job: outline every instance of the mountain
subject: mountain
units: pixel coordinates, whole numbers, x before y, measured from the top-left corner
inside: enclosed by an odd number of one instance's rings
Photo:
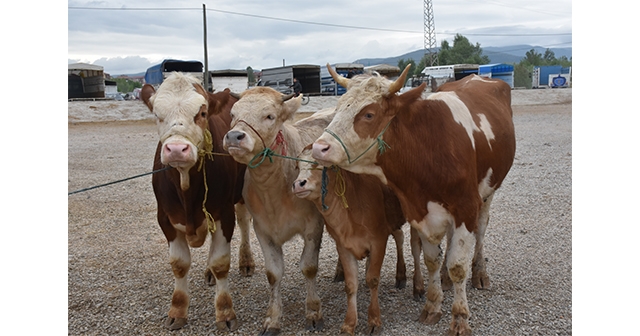
[[[544,54],[547,48],[538,46],[522,45],[511,45],[513,46],[497,47],[481,47],[483,54],[489,57],[491,63],[504,63],[511,64],[518,63],[525,57],[526,53],[532,49],[534,49],[537,53]],[[366,66],[381,64],[397,65],[399,60],[402,59],[407,60],[412,59],[417,63],[420,61],[424,54],[424,48],[398,56],[385,58],[371,58],[359,59],[353,62],[362,64]],[[556,59],[565,56],[570,60],[572,56],[572,48],[548,48],[554,52]],[[435,50],[439,51],[440,47]]]

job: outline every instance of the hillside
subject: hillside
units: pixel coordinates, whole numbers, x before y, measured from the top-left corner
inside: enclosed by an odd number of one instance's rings
[[[496,47],[481,47],[484,55],[488,56],[490,60],[490,63],[506,63],[511,64],[520,62],[524,58],[527,51],[534,49],[539,53],[544,54],[547,48],[538,46],[522,45],[512,45],[514,46]],[[354,63],[359,63],[367,66],[379,64],[385,64],[396,65],[401,58],[406,60],[413,59],[417,64],[424,54],[424,49],[420,49],[399,56],[384,58],[368,58],[355,60]],[[548,48],[554,52],[556,59],[564,55],[571,60],[572,54],[572,48]]]

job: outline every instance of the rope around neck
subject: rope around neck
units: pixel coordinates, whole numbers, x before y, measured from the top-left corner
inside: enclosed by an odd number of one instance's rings
[[[206,178],[206,169],[202,169],[207,156],[212,162],[214,160],[212,151],[213,149],[212,135],[208,129],[204,129],[204,143],[201,149],[198,150],[198,155],[200,162],[198,167],[198,171],[202,170],[205,190],[204,197],[202,204],[202,210],[205,216],[206,221],[209,232],[213,235],[216,230],[215,219],[214,221],[213,217],[206,208],[206,204],[208,192],[208,186]]]
[[[334,137],[341,145],[347,156],[349,164],[353,163],[363,156],[366,153],[375,145],[377,144],[378,150],[380,155],[384,153],[386,150],[391,148],[382,138],[383,134],[385,133],[391,122],[391,120],[385,127],[368,148],[363,151],[362,153],[352,160],[348,150],[343,142],[338,135],[328,129],[323,130],[328,133]]]

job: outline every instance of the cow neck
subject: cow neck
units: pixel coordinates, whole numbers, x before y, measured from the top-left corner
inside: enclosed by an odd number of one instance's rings
[[[180,187],[183,191],[187,191],[190,187],[191,173],[192,168],[197,168],[195,174],[202,172],[204,188],[204,195],[202,204],[202,208],[207,224],[208,228],[211,233],[215,233],[216,227],[215,222],[212,216],[206,208],[206,204],[208,195],[208,188],[205,163],[207,159],[213,161],[213,139],[211,133],[208,128],[203,128],[203,142],[198,149],[198,160],[195,165],[188,169],[176,168],[180,175]],[[189,140],[194,143],[190,138]]]
[[[386,131],[390,124],[393,119],[391,119],[371,144],[371,145],[360,154],[352,160],[350,153],[343,142],[337,134],[327,128],[323,131],[334,137],[341,145],[347,156],[349,164],[351,164],[355,162],[359,159],[365,154],[372,148],[377,144],[378,150],[380,155],[384,153],[390,147],[383,139],[383,135]]]

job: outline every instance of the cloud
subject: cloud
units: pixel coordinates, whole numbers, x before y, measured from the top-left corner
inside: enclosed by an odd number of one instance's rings
[[[243,69],[249,66],[258,69],[281,66],[284,58],[286,64],[320,64],[352,61],[361,58],[393,57],[422,48],[424,43],[422,2],[413,0],[400,0],[392,2],[380,0],[326,1],[309,3],[289,0],[260,1],[236,0],[232,2],[218,2],[207,5],[207,45],[210,69]],[[204,37],[202,3],[191,1],[158,1],[140,0],[134,3],[117,0],[94,1],[70,1],[68,6],[102,8],[97,10],[68,9],[68,59],[81,59],[89,63],[105,59],[105,72],[117,74],[144,64],[140,60],[146,59],[152,65],[166,58],[204,61]],[[571,32],[571,0],[540,0],[534,3],[523,0],[449,0],[433,2],[437,46],[444,40],[452,41],[456,33],[464,34],[472,43],[480,43],[482,47],[522,44],[571,47],[571,35],[556,35]],[[138,10],[105,10],[125,7]],[[133,73],[145,71],[147,67],[136,69]],[[531,36],[531,34],[550,34],[541,36]]]

